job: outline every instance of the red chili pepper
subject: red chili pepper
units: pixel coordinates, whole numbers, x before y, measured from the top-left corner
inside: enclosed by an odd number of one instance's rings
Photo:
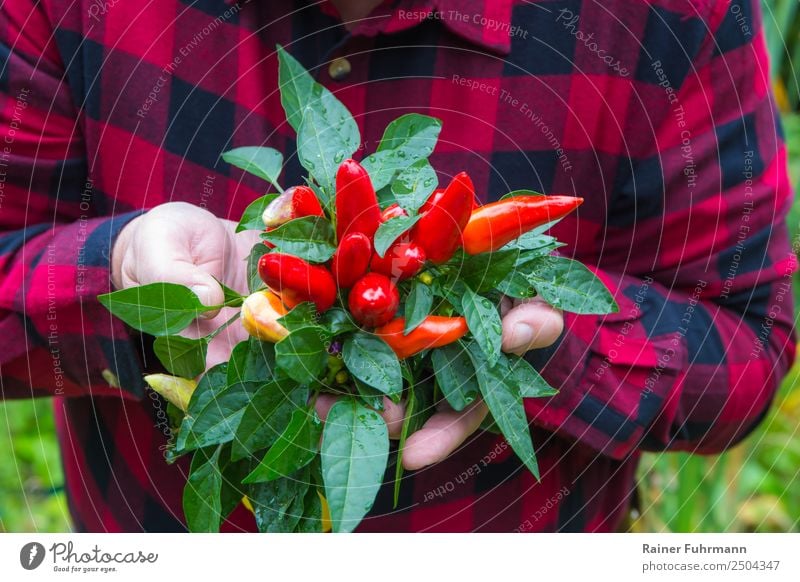
[[[381,213],[376,194],[369,176],[365,169],[356,161],[348,159],[341,164],[337,172],[336,181],[336,198],[335,202],[338,240],[342,240],[346,235],[355,232],[360,232],[366,235],[371,240],[381,221]]]
[[[302,259],[295,256],[281,253],[271,253],[261,257],[258,264],[258,271],[261,278],[269,288],[280,294],[282,300],[290,309],[303,302],[309,301],[315,303],[318,312],[325,312],[333,305],[336,299],[336,286],[332,274],[323,266],[313,265]]]
[[[442,189],[435,189],[431,195],[428,199],[423,205],[420,209],[419,213],[424,213],[437,203],[446,190]],[[473,210],[477,209],[481,205],[473,193],[473,197],[472,206]]]
[[[395,242],[387,251],[382,259],[377,253],[372,254],[372,259],[370,265],[371,270],[387,276],[395,280],[404,280],[415,276],[423,267],[426,259],[424,249],[419,245],[413,242]]]
[[[422,215],[412,230],[410,238],[424,249],[427,259],[437,264],[443,263],[450,259],[462,243],[462,233],[470,218],[474,199],[474,188],[471,180],[466,173],[462,172],[456,176],[442,193],[434,192],[429,200],[428,208]]]
[[[394,316],[399,306],[400,298],[399,291],[393,282],[385,276],[377,273],[369,273],[357,281],[349,293],[348,303],[351,314],[358,323],[366,327],[374,327],[382,325],[390,321]]]
[[[465,317],[428,316],[423,322],[408,334],[404,336],[405,318],[397,318],[382,326],[375,329],[375,333],[389,345],[400,359],[404,359],[414,355],[424,350],[445,346],[458,340],[467,333],[468,329]]]
[[[323,210],[313,190],[306,186],[297,186],[288,189],[272,201],[263,212],[262,219],[269,230],[293,219],[308,216],[324,216]]]
[[[469,254],[473,255],[497,250],[534,228],[563,217],[582,204],[584,198],[555,195],[553,196],[520,196],[504,199],[481,207],[473,212],[463,234],[464,249]]]
[[[331,270],[335,280],[340,288],[349,288],[368,271],[372,254],[372,244],[370,240],[365,234],[358,232],[353,232],[341,239],[331,262]]]

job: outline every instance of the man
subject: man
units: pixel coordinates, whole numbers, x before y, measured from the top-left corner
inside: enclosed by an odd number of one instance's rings
[[[639,449],[717,453],[739,441],[759,422],[794,355],[790,278],[795,265],[783,222],[790,199],[784,147],[779,138],[757,1],[545,2],[419,0],[313,2],[280,0],[227,4],[220,0],[142,3],[51,0],[35,3],[23,0],[2,8],[4,122],[8,127],[4,163],[0,360],[4,398],[54,394],[71,511],[78,531],[183,531],[180,499],[188,463],[165,464],[162,453],[167,440],[162,401],[144,389],[141,376],[155,365],[146,339],[136,335],[98,306],[95,297],[111,288],[167,280],[191,286],[206,304],[223,296],[212,276],[241,288],[242,260],[255,238],[232,233],[231,222],[267,186],[220,161],[222,151],[244,145],[270,145],[287,153],[283,184],[299,184],[300,169],[278,96],[275,43],[284,45],[355,113],[369,153],[389,120],[412,110],[444,119],[443,132],[431,161],[444,179],[466,169],[486,201],[521,188],[586,197],[584,206],[554,229],[566,253],[592,266],[615,294],[621,311],[611,316],[565,316],[539,301],[504,308],[504,350],[528,354],[560,394],[526,403],[543,478],[537,483],[499,437],[476,429],[486,411],[480,403],[461,415],[441,410],[410,443],[404,462],[414,471],[403,484],[400,506],[392,510],[390,485],[385,486],[360,531],[610,531],[619,528],[631,500]],[[227,530],[253,529],[252,517],[238,509],[225,524]],[[208,363],[223,360],[235,336],[216,343]],[[391,427],[401,411],[386,413]]]

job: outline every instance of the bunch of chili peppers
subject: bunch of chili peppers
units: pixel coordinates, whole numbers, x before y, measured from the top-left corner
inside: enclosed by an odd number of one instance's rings
[[[368,172],[356,160],[348,159],[341,164],[336,175],[335,220],[337,251],[326,265],[314,264],[289,254],[272,251],[260,258],[257,271],[269,290],[255,293],[242,306],[243,324],[250,334],[263,340],[278,341],[288,334],[277,320],[300,303],[311,302],[321,314],[333,306],[340,295],[355,322],[383,339],[402,360],[425,350],[445,346],[458,340],[469,331],[465,318],[430,314],[409,333],[405,333],[405,320],[397,315],[402,300],[397,283],[423,274],[421,280],[430,282],[430,275],[424,272],[426,265],[440,265],[449,262],[459,248],[469,255],[494,252],[538,226],[560,219],[578,207],[584,201],[580,197],[528,195],[511,197],[483,206],[477,205],[473,183],[465,172],[455,175],[446,188],[435,190],[419,211],[419,218],[410,229],[398,237],[382,256],[374,248],[373,237],[381,224],[408,213],[396,203],[382,211]],[[270,204],[262,215],[268,231],[296,218],[326,215],[313,190],[305,185],[289,189]]]

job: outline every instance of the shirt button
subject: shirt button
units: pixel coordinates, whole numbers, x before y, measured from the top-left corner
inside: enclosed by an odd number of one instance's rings
[[[328,72],[331,78],[336,81],[340,81],[346,78],[351,73],[351,64],[345,57],[339,57],[330,62]]]

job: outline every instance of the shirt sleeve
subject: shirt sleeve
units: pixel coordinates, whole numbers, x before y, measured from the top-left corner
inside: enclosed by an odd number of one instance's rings
[[[743,439],[766,413],[781,380],[794,359],[792,277],[796,264],[784,222],[792,199],[777,112],[769,90],[768,62],[757,0],[715,3],[716,21],[684,82],[676,90],[672,109],[655,130],[656,156],[633,166],[632,197],[658,195],[664,210],[655,218],[633,218],[630,232],[608,229],[606,243],[612,246],[622,241],[634,250],[630,262],[596,264],[596,271],[618,300],[620,312],[607,316],[565,316],[565,332],[555,347],[530,354],[530,359],[561,393],[549,399],[526,399],[526,409],[532,422],[619,459],[637,450],[689,450],[700,453],[718,453]]]
[[[113,204],[96,192],[88,175],[84,143],[79,128],[79,113],[65,79],[65,68],[55,48],[52,27],[38,2],[5,2],[0,10],[0,49],[3,71],[0,80],[0,125],[6,131],[0,149],[0,394],[5,398],[38,395],[103,395],[134,396],[142,394],[143,386],[138,353],[124,325],[101,307],[95,296],[110,291],[110,252],[117,233],[139,212],[114,214]]]

